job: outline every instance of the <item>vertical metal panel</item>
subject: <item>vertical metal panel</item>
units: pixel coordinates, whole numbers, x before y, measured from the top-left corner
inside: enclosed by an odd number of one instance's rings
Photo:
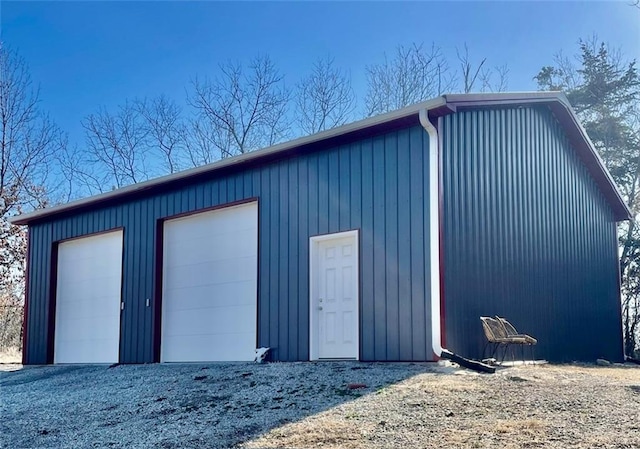
[[[410,168],[410,157],[398,157],[397,166],[397,239],[398,260],[397,267],[398,281],[397,292],[398,304],[397,319],[399,324],[398,335],[398,359],[403,360],[412,360],[412,332],[411,319],[412,315],[411,304],[411,219],[410,199],[411,195]],[[409,148],[409,130],[403,130],[398,133],[397,148]]]
[[[339,216],[342,203],[349,200],[342,197],[340,190],[339,175],[340,175],[339,158],[339,154],[338,149],[332,149],[326,152],[327,156],[327,182],[322,184],[327,186],[320,191],[326,195],[327,221],[327,228],[321,232],[326,233],[334,233],[340,231],[339,220]]]
[[[373,258],[373,268],[374,288],[373,292],[374,302],[373,306],[374,310],[373,324],[374,328],[374,360],[383,360],[387,358],[386,317],[386,277],[377,275],[386,272],[386,263],[387,265],[385,242],[386,233],[385,228],[386,221],[385,212],[385,196],[384,135],[373,140],[373,171],[372,175],[373,183],[373,226],[372,230]]]
[[[420,130],[410,129],[408,158],[410,166],[409,178],[411,194],[410,199],[410,231],[411,251],[410,256],[411,312],[412,359],[424,359],[429,357],[430,343],[427,339],[428,332],[421,332],[421,329],[431,329],[430,322],[425,319],[431,304],[419,299],[427,295],[430,290],[428,279],[428,252],[423,250],[428,234],[424,233],[424,223],[429,221],[428,210],[424,206],[428,201],[428,195],[426,187],[428,183],[428,173],[423,170],[424,162],[428,157],[428,151],[425,151],[426,140]]]
[[[298,290],[300,268],[297,262],[299,259],[299,239],[297,235],[291,235],[287,237],[288,243],[288,253],[286,256],[288,264],[287,268],[288,280],[287,292],[288,302],[288,322],[294,322],[300,320],[299,311],[300,308]],[[294,187],[299,185],[298,172],[298,162],[289,164],[287,169],[288,187],[288,216],[289,228],[296,229],[299,215],[298,208],[298,189]],[[288,352],[287,360],[299,360],[299,341],[300,337],[299,330],[300,326],[287,326]]]
[[[273,357],[282,361],[309,360],[309,238],[314,235],[360,229],[361,284],[360,355],[361,360],[426,360],[431,359],[428,246],[425,233],[428,228],[428,141],[422,128],[417,126],[259,166],[195,181],[117,204],[69,214],[48,222],[32,226],[33,246],[31,261],[27,357],[29,363],[45,363],[48,337],[46,327],[51,250],[53,242],[119,227],[124,227],[123,298],[125,306],[121,319],[121,341],[120,360],[124,363],[154,362],[154,307],[158,307],[155,269],[157,220],[173,215],[254,197],[259,199],[258,345],[274,348]],[[151,306],[145,306],[149,297]]]
[[[546,107],[528,107],[515,109],[472,110],[456,113],[443,118],[443,145],[444,217],[444,275],[446,338],[449,349],[471,357],[481,357],[484,339],[479,319],[480,315],[500,315],[508,317],[519,329],[538,338],[537,355],[553,361],[592,360],[599,357],[620,361],[622,354],[617,259],[616,225],[610,208],[583,164],[569,144],[560,126]]]
[[[269,215],[269,227],[265,233],[265,237],[270,239],[269,260],[269,289],[260,292],[268,298],[269,308],[269,321],[262,320],[261,325],[268,324],[269,328],[269,342],[268,346],[273,348],[273,356],[279,360],[283,358],[284,352],[281,347],[287,344],[279,341],[280,333],[279,308],[284,299],[280,297],[278,288],[281,281],[278,262],[280,255],[280,235],[279,231],[281,226],[279,213],[280,201],[279,174],[278,165],[272,165],[269,169],[269,188],[271,200]],[[262,300],[261,296],[258,301]]]
[[[373,324],[375,320],[374,292],[376,279],[374,273],[374,231],[373,227],[374,207],[373,188],[374,184],[373,163],[373,140],[362,141],[361,154],[362,206],[361,247],[361,262],[360,266],[361,286],[361,305],[360,309],[361,321],[361,360],[375,360],[375,328]]]
[[[298,180],[295,188],[298,192],[298,215],[297,227],[294,221],[291,226],[298,230],[298,236],[293,235],[291,239],[297,239],[299,252],[296,265],[297,269],[297,273],[298,289],[296,298],[294,299],[297,303],[299,312],[297,317],[298,339],[298,351],[297,360],[309,360],[309,346],[307,341],[309,333],[309,318],[310,314],[309,305],[309,301],[304,299],[309,297],[309,280],[308,271],[304,268],[307,264],[302,261],[309,261],[309,241],[307,237],[310,235],[309,224],[309,177],[308,158],[298,158],[297,161]]]
[[[290,360],[291,351],[290,350],[289,331],[290,304],[293,300],[289,295],[289,277],[291,274],[289,270],[290,261],[289,257],[290,233],[289,201],[292,200],[289,189],[289,177],[288,164],[279,164],[278,176],[280,199],[276,228],[273,232],[278,235],[278,251],[276,252],[278,260],[278,275],[279,283],[277,293],[279,303],[277,308],[278,312],[277,322],[282,324],[277,326],[278,332],[278,352],[283,354],[282,360]]]
[[[345,229],[350,227],[351,217],[351,203],[352,199],[351,192],[351,153],[355,151],[349,146],[342,146],[339,151],[339,172],[336,177],[338,184],[338,190],[340,193],[339,199],[337,203],[338,213],[337,229]]]
[[[330,172],[329,167],[329,151],[324,151],[318,154],[316,174],[317,172],[317,181],[318,207],[317,212],[318,234],[325,234],[329,232],[329,176]]]
[[[350,195],[351,195],[349,208],[350,216],[350,228],[356,229],[361,227],[362,219],[362,197],[363,193],[362,178],[363,166],[362,168],[361,146],[361,142],[358,142],[351,145],[348,152],[350,158],[349,163],[349,173],[343,176],[348,176],[350,183]],[[345,224],[341,223],[341,227]]]
[[[43,284],[40,279],[42,260],[41,251],[44,247],[40,237],[42,226],[31,226],[29,230],[29,243],[30,247],[28,252],[29,258],[27,261],[28,267],[28,277],[26,281],[28,284],[28,299],[29,304],[25,321],[25,330],[23,350],[23,361],[35,360],[39,360],[39,356],[35,354],[38,346],[37,342],[42,341],[42,337],[36,333],[39,326],[39,310],[38,303],[40,298],[39,291],[35,288],[40,288]]]
[[[269,233],[270,225],[270,211],[272,208],[272,195],[262,197],[258,205],[259,209],[258,219],[259,225],[258,237],[259,241],[259,264],[260,268],[259,275],[259,292],[269,292],[270,279],[272,275],[271,270],[270,256],[271,252],[271,241]],[[265,301],[258,297],[258,336],[259,342],[266,342],[271,341],[270,334],[270,301]],[[270,181],[268,169],[259,170],[260,178],[260,190],[263,191],[269,190]]]
[[[47,338],[49,315],[48,311],[49,301],[50,269],[51,245],[47,245],[51,240],[53,226],[49,223],[30,227],[30,242],[31,248],[29,256],[29,293],[29,307],[26,325],[26,334],[25,361],[28,363],[43,364],[47,362]]]
[[[399,270],[398,251],[398,199],[397,158],[397,135],[385,135],[384,162],[385,194],[384,201],[385,233],[384,246],[385,250],[386,268],[385,284],[386,290],[384,297],[384,301],[386,305],[385,322],[386,335],[387,357],[396,361],[400,358],[399,349],[399,332],[400,334],[398,287]]]

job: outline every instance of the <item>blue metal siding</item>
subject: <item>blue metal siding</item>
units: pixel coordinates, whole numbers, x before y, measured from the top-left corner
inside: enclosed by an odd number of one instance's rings
[[[447,347],[465,356],[480,357],[484,342],[479,316],[500,314],[511,320],[517,328],[538,338],[537,355],[554,361],[593,360],[599,356],[615,361],[622,359],[622,339],[619,302],[616,226],[612,211],[583,164],[569,144],[561,128],[550,111],[544,107],[463,111],[442,118],[444,205],[443,227],[445,323]]]
[[[425,236],[428,220],[428,196],[423,193],[428,181],[428,139],[422,127],[415,126],[351,143],[286,158],[263,165],[198,180],[112,205],[74,213],[32,225],[26,358],[29,364],[47,363],[47,341],[52,335],[47,328],[53,245],[57,241],[120,227],[124,228],[123,271],[123,300],[126,306],[122,313],[120,359],[124,363],[154,362],[153,340],[155,296],[154,287],[157,220],[177,214],[251,198],[259,200],[258,345],[272,347],[274,358],[284,361],[309,360],[309,236],[360,228],[361,268],[360,278],[361,306],[360,331],[361,341],[360,356],[362,360],[431,360],[428,246]],[[146,298],[151,299],[151,307],[146,306]]]

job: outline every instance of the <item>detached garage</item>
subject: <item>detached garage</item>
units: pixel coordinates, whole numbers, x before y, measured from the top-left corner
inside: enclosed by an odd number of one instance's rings
[[[14,217],[12,223],[29,227],[27,288],[23,358],[26,364],[63,363],[131,363],[253,360],[255,348],[269,346],[271,360],[291,360],[435,361],[443,347],[467,357],[480,357],[484,343],[480,315],[501,315],[538,339],[536,354],[551,361],[608,359],[623,360],[616,224],[631,215],[563,94],[543,93],[449,95],[296,140],[88,198]]]

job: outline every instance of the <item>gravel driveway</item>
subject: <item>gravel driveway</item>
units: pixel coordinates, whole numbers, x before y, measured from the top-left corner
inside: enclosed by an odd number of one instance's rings
[[[503,449],[521,447],[585,448],[589,447],[640,448],[640,367],[531,366],[503,369],[490,376],[434,364],[304,363],[178,365],[84,366],[37,367],[0,372],[0,448],[230,448],[309,448],[482,447]]]

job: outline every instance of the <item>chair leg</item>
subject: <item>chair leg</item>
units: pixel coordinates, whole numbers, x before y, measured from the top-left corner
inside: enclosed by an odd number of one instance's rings
[[[508,351],[509,346],[508,342],[505,346],[502,358],[500,363],[503,364],[505,358]]]
[[[499,348],[500,344],[496,343],[493,344],[493,349],[490,355],[491,358],[495,358]]]
[[[532,362],[535,366],[535,358],[534,345],[531,345],[531,352],[532,358]]]
[[[487,347],[492,343],[488,341],[487,342],[484,346],[482,353],[482,359],[486,358],[485,357],[485,355],[487,348]]]

